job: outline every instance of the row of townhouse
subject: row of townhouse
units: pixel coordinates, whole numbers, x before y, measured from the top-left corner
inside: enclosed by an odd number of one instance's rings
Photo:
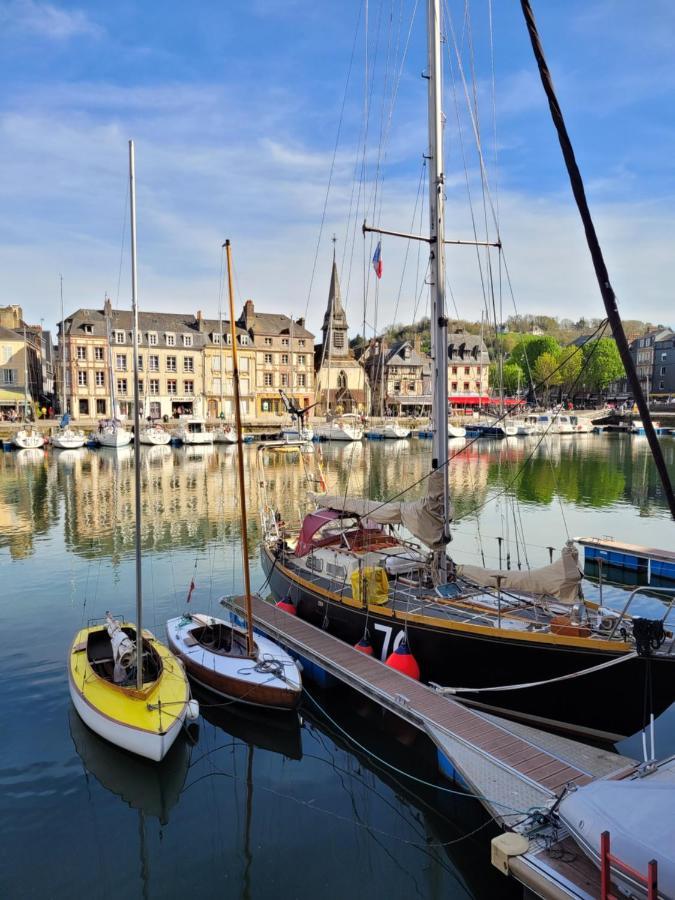
[[[139,389],[144,417],[172,419],[182,415],[229,419],[235,414],[230,322],[205,319],[200,312],[193,314],[143,312],[139,314]],[[113,309],[108,299],[101,310],[79,309],[65,319],[63,339],[59,338],[59,360],[65,366],[65,406],[74,419],[108,418],[114,415],[131,416],[133,412],[133,341],[131,312]],[[304,327],[304,319],[294,320],[285,315],[256,312],[253,302],[248,300],[236,326],[243,418],[249,421],[275,421],[284,410],[278,389],[283,389],[304,407],[313,403],[313,334]]]

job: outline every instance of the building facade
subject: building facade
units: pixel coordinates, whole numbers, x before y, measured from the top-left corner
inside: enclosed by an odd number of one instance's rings
[[[47,411],[53,400],[53,396],[47,393],[45,387],[45,377],[49,378],[50,373],[47,352],[52,349],[48,332],[44,332],[40,326],[31,326],[24,321],[22,307],[14,304],[0,308],[0,411],[7,415],[38,416],[43,408]]]
[[[431,411],[431,358],[421,352],[419,335],[414,341],[405,341],[399,342],[390,347],[382,340],[373,341],[363,358],[369,380],[371,397],[370,413],[375,416],[389,415],[396,416],[420,416],[429,415]]]
[[[364,365],[355,356],[349,346],[347,318],[342,302],[336,261],[334,257],[333,262],[328,302],[322,326],[323,342],[314,348],[314,364],[316,371],[316,414],[324,416],[328,414],[355,413],[366,414],[370,406],[370,389]]]
[[[448,374],[449,406],[457,408],[478,405],[489,401],[488,391],[490,358],[486,345],[480,336],[461,332],[448,334]]]
[[[279,418],[285,414],[285,407],[279,391],[282,390],[302,408],[313,405],[315,387],[313,363],[314,335],[306,329],[304,317],[297,320],[283,314],[260,313],[256,311],[252,300],[247,300],[238,324],[249,336],[255,351],[255,380],[250,383],[255,385],[255,416],[258,421],[279,424]]]
[[[201,313],[197,313],[198,326],[205,335],[204,356],[204,388],[207,416],[211,418],[222,418],[231,423],[235,416],[231,325],[229,321],[211,320],[201,320]],[[236,327],[238,360],[240,379],[241,414],[244,421],[254,419],[256,414],[255,394],[256,378],[256,352],[250,334],[237,323]]]
[[[65,320],[65,342],[66,388],[69,412],[74,419],[125,417],[133,416],[133,344],[131,311],[112,310],[110,301],[106,300],[103,310],[79,309]],[[139,391],[142,405],[141,414],[143,418],[174,418],[182,414],[206,415],[203,392],[205,335],[199,330],[197,318],[191,314],[139,313]]]
[[[140,312],[139,317],[139,387],[143,418],[170,420],[182,415],[231,420],[234,416],[234,393],[230,322],[215,320],[205,320],[200,311],[194,314]],[[113,310],[108,299],[101,310],[79,309],[65,319],[64,335],[59,337],[58,361],[64,358],[68,411],[75,420],[133,416],[133,340],[131,311]],[[293,321],[289,316],[256,312],[252,301],[248,300],[236,325],[243,419],[279,423],[286,410],[278,390],[285,389],[301,406],[311,406],[313,399],[313,334],[304,327],[304,320]]]
[[[653,349],[654,354],[653,363],[651,395],[656,399],[665,399],[675,395],[675,333],[671,331],[667,333],[661,332],[654,342]]]

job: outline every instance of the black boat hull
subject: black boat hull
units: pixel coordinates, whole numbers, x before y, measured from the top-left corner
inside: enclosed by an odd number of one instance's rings
[[[624,662],[584,675],[532,688],[489,692],[463,693],[455,698],[486,711],[519,719],[533,725],[612,742],[630,736],[644,727],[651,711],[657,717],[675,701],[675,659],[660,657],[632,657]],[[562,640],[558,643],[541,643],[494,634],[491,630],[471,631],[409,621],[407,627],[408,644],[420,667],[422,681],[450,687],[481,687],[523,684],[570,675],[615,659],[619,653],[568,645]],[[301,579],[301,583],[275,558],[268,547],[262,547],[261,560],[273,594],[278,598],[291,597],[301,618],[352,644],[357,644],[367,627],[376,657],[384,660],[398,645],[406,632],[404,620],[388,614],[346,604]],[[647,686],[651,699],[645,703]]]

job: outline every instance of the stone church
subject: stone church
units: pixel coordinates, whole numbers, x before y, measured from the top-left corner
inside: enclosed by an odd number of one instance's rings
[[[315,347],[315,397],[317,404],[313,413],[318,416],[326,416],[329,412],[336,415],[350,413],[367,414],[370,402],[368,382],[364,368],[349,347],[348,324],[341,297],[338,273],[334,253],[328,302],[322,326],[323,342]]]

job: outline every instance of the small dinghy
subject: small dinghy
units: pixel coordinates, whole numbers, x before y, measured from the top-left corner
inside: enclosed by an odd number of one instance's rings
[[[296,663],[280,646],[264,636],[256,634],[252,654],[248,653],[247,631],[218,618],[202,614],[188,614],[167,621],[167,638],[170,649],[183,663],[189,678],[201,686],[221,696],[255,706],[282,709],[293,709],[299,704],[302,690],[301,677]]]
[[[610,832],[611,854],[636,871],[646,876],[649,861],[656,859],[658,868],[658,898],[675,898],[675,756],[654,767],[650,772],[622,780],[598,780],[574,790],[563,798],[559,806],[559,816],[588,857],[599,866],[601,833]],[[612,879],[631,897],[646,897],[646,889],[628,874],[612,865]]]

